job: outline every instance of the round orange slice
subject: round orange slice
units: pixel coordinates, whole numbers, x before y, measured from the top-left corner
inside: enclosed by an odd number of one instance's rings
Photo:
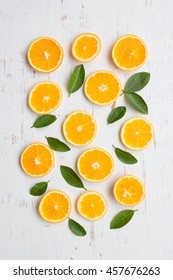
[[[90,181],[96,182],[103,181],[110,177],[113,172],[114,168],[114,162],[112,157],[106,150],[99,148],[92,148],[83,152],[79,157],[77,163],[77,168],[79,173],[85,180]]]
[[[62,62],[64,54],[63,50],[61,46],[55,39],[48,37],[42,37],[37,39],[30,45],[27,53],[27,57],[30,65],[36,70],[42,72],[51,72],[55,70],[59,67]]]
[[[90,220],[95,220],[99,219],[105,215],[107,211],[108,205],[107,207],[107,202],[105,198],[101,193],[93,191],[87,191],[80,196],[77,202],[77,209],[80,215]]]
[[[123,70],[127,71],[131,71],[137,69],[143,65],[146,61],[148,54],[147,48],[146,45],[142,39],[135,35],[129,34],[119,38],[115,43],[112,50],[112,56],[113,60],[117,67]]]
[[[154,137],[154,132],[152,124],[146,119],[142,117],[134,117],[125,122],[122,127],[121,130],[120,136],[123,144],[128,148],[132,150],[141,150],[145,148],[150,144]]]
[[[51,149],[46,145],[42,143],[34,143],[26,147],[22,153],[20,161],[21,163],[21,165],[25,173],[31,176],[36,177],[40,177],[45,175],[49,173],[52,169],[54,165],[54,155]]]
[[[72,113],[65,119],[65,120],[63,124],[63,133],[66,140],[70,143],[76,146],[83,146],[89,144],[95,138],[97,129],[97,125],[95,120],[93,116],[87,112],[83,111],[76,111]]]
[[[72,44],[72,54],[75,59],[81,62],[88,62],[92,60],[99,54],[101,47],[101,43],[99,38],[96,34],[90,33],[83,33],[76,37]]]
[[[67,219],[70,214],[71,210],[71,201],[69,197],[65,192],[58,190],[53,190],[48,192],[41,198],[38,208],[39,213],[42,218],[43,219],[48,222],[55,223],[63,222],[66,218]]]
[[[51,82],[43,82],[36,84],[31,91],[29,95],[28,102],[29,105],[31,109],[35,112],[39,114],[46,114],[52,112],[58,108],[62,100],[62,91],[58,84]]]
[[[84,88],[85,93],[88,99],[92,102],[98,105],[107,105],[112,103],[116,101],[120,95],[122,90],[122,87],[120,79],[112,72],[110,71],[97,71],[88,77],[85,83]]]
[[[116,181],[116,182],[113,189],[113,193],[116,200],[123,205],[132,206],[139,204],[144,198],[145,194],[145,188],[143,184],[137,177],[129,175],[130,176],[126,176],[122,177]]]

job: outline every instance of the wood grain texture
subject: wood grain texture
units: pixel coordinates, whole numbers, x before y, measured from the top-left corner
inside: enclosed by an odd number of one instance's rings
[[[173,187],[172,183],[173,153],[173,143],[172,117],[173,97],[172,74],[173,66],[172,59],[173,55],[172,46],[173,41],[172,16],[173,2],[160,0],[95,0],[91,1],[83,0],[39,0],[35,1],[25,0],[1,0],[0,21],[1,34],[0,39],[0,115],[1,119],[0,148],[1,165],[0,208],[0,259],[173,259]],[[113,65],[110,54],[113,43],[119,36],[128,33],[139,34],[146,42],[149,49],[149,58],[142,70],[151,72],[151,80],[148,86],[142,92],[149,106],[149,114],[147,118],[152,121],[155,129],[155,141],[148,149],[134,154],[138,159],[138,164],[131,166],[124,165],[115,158],[115,170],[113,176],[104,183],[85,183],[87,188],[100,191],[107,197],[109,204],[108,212],[104,219],[94,222],[86,221],[75,212],[75,201],[82,190],[74,189],[65,183],[60,174],[59,165],[69,165],[74,168],[77,157],[86,148],[74,148],[68,153],[56,153],[56,165],[53,171],[43,179],[50,180],[49,188],[63,189],[70,195],[73,201],[73,209],[71,217],[81,223],[86,228],[88,235],[82,238],[74,236],[68,229],[67,222],[57,225],[51,225],[41,220],[37,213],[37,206],[39,199],[29,195],[29,189],[37,182],[42,181],[28,177],[22,171],[19,164],[19,156],[24,147],[34,141],[40,141],[46,143],[45,136],[57,137],[63,139],[61,132],[62,122],[67,114],[77,109],[83,109],[93,114],[98,121],[99,129],[97,137],[89,147],[98,146],[105,148],[114,156],[112,144],[122,148],[118,135],[123,121],[129,117],[135,116],[136,112],[128,107],[128,112],[125,118],[114,124],[107,126],[106,118],[112,106],[101,107],[93,105],[85,98],[82,89],[68,98],[67,87],[69,76],[77,62],[73,60],[70,54],[70,45],[75,36],[86,31],[96,32],[100,37],[102,42],[102,49],[100,55],[93,61],[85,65],[87,76],[95,70],[106,69],[114,71],[121,78],[123,85],[131,74],[120,71]],[[144,181],[147,191],[146,199],[137,207],[140,211],[136,213],[132,221],[125,228],[115,231],[109,231],[109,224],[113,216],[124,207],[116,203],[112,195],[112,185],[117,178],[125,174],[134,174]],[[45,80],[51,80],[56,82],[62,87],[64,96],[62,104],[56,113],[58,120],[49,127],[38,130],[30,127],[37,116],[30,110],[27,104],[27,98],[30,90],[36,83]],[[65,53],[65,58],[60,68],[51,74],[45,74],[37,73],[28,66],[26,59],[26,51],[30,42],[40,36],[51,36],[57,39],[63,46]],[[117,106],[126,104],[122,96],[118,101]]]

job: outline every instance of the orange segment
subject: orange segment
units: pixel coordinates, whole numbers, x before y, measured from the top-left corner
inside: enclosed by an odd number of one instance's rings
[[[108,205],[107,207],[107,202],[103,195],[101,193],[93,191],[87,191],[80,196],[77,202],[77,209],[80,215],[90,220],[95,220],[99,219],[104,216],[107,211]]]
[[[84,111],[76,111],[68,116],[65,120],[63,124],[63,133],[66,140],[70,143],[77,146],[83,146],[88,144],[94,139],[96,135],[97,125],[95,120],[93,116],[90,114]]]
[[[62,191],[58,190],[54,190],[48,192],[41,198],[38,209],[40,216],[46,221],[53,223],[57,223],[62,222],[70,215],[71,209],[71,203],[70,199],[67,194]]]
[[[147,57],[147,49],[146,45],[143,40],[139,37],[135,35],[128,34],[119,38],[115,43],[112,50],[112,56],[113,60],[117,67],[123,70],[130,71],[137,69],[143,65],[146,61]]]
[[[121,83],[119,79],[113,72],[107,71],[97,71],[88,77],[85,83],[84,90],[87,97],[90,101],[96,104],[101,105],[107,105],[112,103],[117,100],[121,93],[122,87]]]
[[[125,122],[122,127],[120,135],[122,142],[126,147],[132,150],[140,150],[145,148],[150,144],[154,137],[154,132],[152,124],[146,119],[142,117],[134,117]]]
[[[52,112],[59,107],[60,104],[62,100],[62,91],[60,87],[56,83],[50,82],[43,82],[36,84],[30,92],[28,102],[31,109],[35,112],[39,114],[46,114]]]
[[[54,165],[54,155],[51,149],[46,145],[42,143],[34,143],[26,147],[22,153],[20,161],[21,163],[21,165],[25,173],[31,176],[36,177],[40,177],[45,175],[49,173],[53,167]]]
[[[78,171],[81,176],[82,177],[88,181],[98,182],[99,181],[103,181],[110,177],[114,169],[114,164],[112,156],[106,151],[104,149],[98,148],[93,148],[85,151],[80,155],[78,159],[77,164]]]
[[[59,67],[62,62],[64,54],[61,46],[55,39],[48,37],[43,37],[36,39],[29,47],[27,54],[28,60],[30,65],[36,70],[42,72],[50,72],[55,70]]]
[[[75,59],[81,62],[88,62],[92,60],[99,54],[101,47],[101,43],[99,38],[96,34],[90,33],[84,33],[75,38],[72,45],[72,54]]]
[[[123,205],[132,206],[139,204],[143,199],[145,195],[145,189],[143,184],[139,179],[134,176],[129,176],[131,175],[122,177],[118,180],[116,182],[113,189],[114,196],[117,201]]]

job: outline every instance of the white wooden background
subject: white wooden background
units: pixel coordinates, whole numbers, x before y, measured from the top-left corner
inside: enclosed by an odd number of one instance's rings
[[[0,154],[1,158],[0,177],[0,259],[169,259],[173,258],[173,185],[172,181],[173,163],[173,132],[172,128],[173,96],[173,59],[172,45],[173,39],[173,4],[172,0],[77,0],[0,0],[0,106]],[[29,195],[29,190],[33,184],[42,180],[29,177],[22,172],[19,163],[19,157],[22,150],[25,146],[35,141],[40,141],[46,143],[44,136],[53,136],[62,139],[61,126],[66,115],[77,109],[86,110],[94,115],[99,125],[98,135],[90,147],[99,146],[108,150],[115,158],[115,170],[113,176],[104,183],[85,183],[87,188],[100,191],[106,196],[109,203],[108,214],[102,219],[95,222],[89,222],[78,215],[75,209],[75,202],[78,196],[82,191],[67,185],[60,174],[59,165],[69,165],[74,168],[77,157],[86,148],[74,148],[68,153],[56,154],[56,166],[52,172],[43,179],[51,179],[49,189],[62,189],[69,194],[73,202],[73,208],[71,216],[79,222],[87,229],[88,235],[82,238],[74,236],[68,229],[67,222],[55,225],[48,224],[42,220],[37,213],[38,199]],[[91,104],[84,96],[82,90],[68,98],[67,87],[70,73],[77,62],[71,57],[70,46],[74,37],[85,31],[90,31],[98,34],[102,42],[102,50],[98,57],[93,61],[85,65],[87,76],[94,71],[103,69],[112,70],[121,78],[123,85],[131,74],[116,69],[111,59],[111,49],[115,40],[123,34],[132,33],[139,35],[146,41],[149,51],[149,57],[147,63],[140,70],[151,72],[151,81],[142,93],[149,106],[149,114],[147,118],[152,121],[155,129],[155,140],[146,151],[134,153],[139,161],[136,165],[128,166],[121,163],[115,157],[111,145],[122,146],[119,140],[119,130],[122,124],[127,118],[139,114],[128,107],[128,112],[124,119],[110,126],[106,126],[106,118],[112,106],[101,107]],[[119,230],[109,231],[109,222],[117,212],[125,208],[117,203],[112,196],[112,185],[118,177],[125,174],[133,174],[139,177],[145,183],[147,191],[146,199],[136,208],[140,210],[135,215],[132,221],[125,227]],[[29,129],[37,116],[27,107],[27,98],[30,90],[38,81],[51,80],[57,82],[63,89],[63,101],[61,106],[55,113],[59,119],[47,128],[37,129]],[[28,65],[26,59],[26,51],[31,41],[40,36],[52,36],[62,44],[65,52],[65,58],[60,68],[51,74],[36,73]],[[122,96],[118,101],[117,105],[126,104]]]

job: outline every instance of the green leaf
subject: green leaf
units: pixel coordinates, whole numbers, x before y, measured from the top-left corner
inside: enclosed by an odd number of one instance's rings
[[[118,159],[122,162],[128,164],[133,164],[137,163],[137,159],[131,154],[128,152],[122,150],[118,148],[113,146],[115,149],[115,153]]]
[[[56,121],[57,117],[56,119],[56,116],[50,114],[47,114],[43,115],[37,118],[37,119],[34,123],[32,127],[39,128],[41,128],[49,125]]]
[[[150,79],[150,73],[144,72],[141,72],[137,73],[131,76],[128,80],[125,86],[124,91],[125,92],[134,92],[139,91],[145,87],[148,83]]]
[[[68,224],[70,229],[75,235],[80,236],[85,236],[87,234],[85,229],[78,223],[72,219],[69,218]]]
[[[113,123],[120,119],[125,115],[126,111],[126,107],[122,106],[118,106],[120,107],[117,107],[111,111],[108,117],[107,122],[109,124]]]
[[[120,212],[113,218],[113,219],[110,224],[110,229],[117,229],[122,227],[126,225],[132,218],[135,212],[139,210],[124,210]]]
[[[126,100],[128,101],[129,105],[138,111],[144,114],[148,114],[148,107],[143,98],[139,95],[135,93],[125,93]]]
[[[56,151],[65,152],[69,151],[70,149],[65,143],[56,138],[50,137],[46,137],[46,139],[48,143],[51,148],[52,149]]]
[[[76,92],[82,85],[84,81],[85,77],[85,70],[83,65],[82,64],[77,66],[76,66],[70,78],[69,87],[69,94]]]
[[[47,189],[48,184],[50,181],[46,182],[41,182],[36,184],[31,188],[30,193],[31,195],[35,196],[39,196],[43,194]]]
[[[83,183],[79,177],[70,167],[66,166],[60,166],[60,170],[63,177],[68,184],[74,187],[78,188],[82,188],[86,189],[85,188],[84,186]]]

